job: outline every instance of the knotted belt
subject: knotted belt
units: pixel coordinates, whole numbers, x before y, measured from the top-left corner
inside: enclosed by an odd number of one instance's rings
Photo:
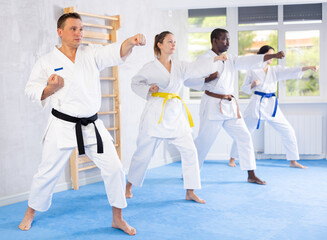
[[[97,153],[103,153],[103,143],[101,137],[95,124],[95,122],[98,118],[98,115],[96,114],[90,117],[86,118],[79,118],[68,115],[60,112],[54,109],[52,109],[52,114],[56,117],[62,120],[70,122],[76,123],[75,128],[75,130],[79,155],[85,154],[85,150],[82,132],[82,127],[80,126],[86,126],[90,123],[93,123],[95,130],[97,142]]]
[[[240,111],[239,112],[239,107],[238,103],[236,99],[233,95],[226,95],[213,93],[209,91],[206,90],[205,93],[206,94],[209,96],[216,98],[222,99],[219,102],[219,105],[220,111],[223,115],[221,104],[221,102],[222,100],[226,100],[230,101],[234,98],[236,103],[237,109],[237,115],[239,119],[241,118]]]
[[[159,97],[164,98],[162,110],[159,122],[158,123],[160,124],[162,120],[164,111],[164,107],[167,101],[170,99],[176,98],[182,101],[184,105],[187,115],[189,121],[190,127],[194,127],[194,125],[192,117],[190,112],[187,106],[183,100],[182,100],[178,94],[170,93],[169,93],[158,92],[150,94],[154,97]]]
[[[261,113],[260,109],[262,100],[265,96],[267,98],[276,97],[275,99],[275,103],[274,110],[272,116],[273,117],[275,117],[277,109],[278,104],[278,100],[275,94],[276,93],[267,93],[256,91],[255,90],[254,94],[261,96],[259,106],[259,117],[256,129],[259,129],[261,117]]]

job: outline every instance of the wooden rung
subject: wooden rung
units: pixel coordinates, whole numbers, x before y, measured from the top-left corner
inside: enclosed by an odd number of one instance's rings
[[[78,157],[78,164],[82,164],[90,162],[93,162],[86,156],[82,156],[84,157]]]
[[[113,17],[101,15],[92,14],[83,12],[79,12],[79,10],[77,13],[83,16],[86,16],[99,18],[115,21],[116,21],[120,20],[116,17]]]
[[[83,37],[86,38],[91,38],[96,39],[107,40],[107,41],[111,40],[111,38],[110,34],[106,33],[95,32],[91,31],[83,31]]]
[[[115,114],[118,112],[116,111],[108,111],[106,112],[98,112],[98,115],[102,115]]]
[[[82,171],[92,169],[98,167],[95,165],[91,165],[93,166],[82,167],[84,168],[79,168],[78,171]]]
[[[85,44],[96,44],[107,45],[111,43],[100,42],[88,41],[82,40],[82,43]]]
[[[116,147],[120,146],[118,144],[114,144],[115,148]]]
[[[110,80],[114,81],[117,79],[114,77],[100,77],[100,80]]]
[[[111,30],[114,28],[112,26],[102,25],[89,23],[83,22],[83,26],[91,27],[102,28]]]
[[[107,130],[112,131],[120,129],[117,127],[112,127],[114,128],[107,128]]]
[[[102,95],[102,98],[111,97],[109,98],[113,97],[117,97],[117,95],[115,94],[104,94],[106,95]]]

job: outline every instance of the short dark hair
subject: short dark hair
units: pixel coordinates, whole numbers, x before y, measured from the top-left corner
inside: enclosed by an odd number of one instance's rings
[[[69,18],[80,19],[82,22],[82,19],[80,15],[78,13],[74,12],[72,13],[66,13],[59,17],[58,21],[57,22],[57,28],[63,29],[64,27],[65,21]]]
[[[268,45],[265,45],[261,47],[257,53],[258,54],[266,54],[270,49],[274,50],[274,48]]]
[[[162,33],[156,35],[155,37],[154,44],[154,50],[155,56],[160,57],[161,53],[161,51],[157,44],[159,43],[163,43],[163,41],[168,34],[172,34],[173,35],[171,32],[167,31],[165,31],[161,32]]]
[[[211,44],[213,41],[213,39],[219,39],[219,37],[220,37],[222,33],[228,33],[228,31],[224,29],[218,28],[214,29],[211,33],[211,38],[210,36],[211,40]]]

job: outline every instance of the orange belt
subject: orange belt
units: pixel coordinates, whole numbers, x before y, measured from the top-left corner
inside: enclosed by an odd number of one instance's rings
[[[236,103],[237,109],[237,115],[239,119],[241,118],[240,111],[239,112],[239,107],[238,103],[236,99],[233,95],[226,95],[213,93],[209,91],[205,90],[205,94],[209,95],[208,96],[221,99],[219,103],[220,112],[223,114],[222,110],[221,103],[222,100],[226,100],[230,101],[234,98]]]

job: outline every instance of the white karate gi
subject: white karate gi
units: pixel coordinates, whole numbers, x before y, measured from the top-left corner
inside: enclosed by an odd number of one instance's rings
[[[44,107],[49,103],[55,109],[68,115],[80,118],[85,117],[89,117],[95,114],[99,111],[101,104],[101,99],[100,78],[99,71],[107,67],[119,64],[123,62],[120,56],[120,44],[115,43],[104,47],[95,45],[85,46],[81,46],[77,49],[75,63],[74,63],[55,47],[53,51],[42,57],[37,61],[33,69],[25,89],[25,93],[33,102],[37,102]],[[38,211],[44,211],[48,210],[51,204],[53,190],[73,150],[77,146],[75,131],[75,123],[68,122],[57,118],[50,114],[48,124],[44,135],[42,159],[37,172],[34,176],[28,203],[30,207]],[[97,149],[94,125],[92,123],[82,127],[83,136],[86,155],[93,160],[100,170],[104,181],[109,203],[113,206],[119,208],[123,208],[127,206],[125,198],[125,175],[121,164],[109,133],[100,119],[94,121],[102,138],[104,150],[104,154],[98,154]],[[64,79],[64,87],[46,99],[41,101],[42,92],[47,85],[47,81],[51,74],[56,74],[60,76]],[[54,71],[61,68],[61,70]]]
[[[247,107],[244,113],[244,120],[251,134],[256,129],[259,117],[259,110],[261,113],[261,121],[266,120],[277,131],[281,134],[282,140],[285,150],[287,160],[299,160],[299,156],[297,142],[295,133],[292,127],[284,116],[278,105],[277,106],[277,111],[275,117],[271,117],[274,110],[276,97],[267,98],[263,97],[260,105],[261,96],[253,94]],[[250,95],[252,92],[257,91],[267,93],[275,93],[277,90],[277,82],[289,79],[296,79],[301,78],[303,74],[302,67],[297,67],[287,68],[280,66],[269,66],[266,74],[263,69],[257,69],[249,71],[246,76],[242,86],[242,91]],[[231,151],[231,157],[237,158],[237,147],[234,142]],[[251,89],[251,85],[254,80],[260,81],[260,84]]]
[[[200,169],[212,145],[221,129],[224,128],[229,135],[236,141],[239,151],[240,166],[242,170],[254,170],[256,166],[252,140],[251,136],[244,122],[243,118],[238,119],[236,101],[234,98],[230,101],[212,97],[205,94],[203,94],[200,106],[200,127],[198,136],[195,140],[195,144],[198,152],[199,163]],[[237,70],[263,67],[265,64],[263,60],[264,56],[263,55],[241,56],[235,56],[228,54],[228,60],[224,62],[219,61],[217,70],[219,75],[218,78],[203,85],[201,90],[206,90],[216,94],[231,95],[234,93],[234,81]],[[212,57],[216,56],[216,53],[210,50],[199,57],[200,59]],[[219,106],[221,100],[221,104],[222,114],[219,107]]]
[[[182,101],[176,98],[168,100],[165,105],[162,122],[158,124],[163,107],[164,98],[158,97],[154,97],[149,94],[149,87],[156,84],[159,88],[159,92],[168,93],[177,93],[181,90],[184,80],[191,77],[201,77],[208,76],[215,71],[217,65],[214,62],[214,56],[212,58],[192,63],[181,62],[172,60],[171,73],[156,59],[146,64],[132,79],[132,88],[135,93],[141,97],[147,100],[140,122],[139,134],[137,142],[137,149],[132,158],[127,180],[134,185],[138,186],[142,186],[148,165],[153,156],[156,149],[163,140],[167,140],[170,144],[174,144],[181,153],[181,158],[184,182],[184,189],[197,189],[201,188],[199,169],[196,149],[194,145],[188,120],[183,116],[185,109]]]

